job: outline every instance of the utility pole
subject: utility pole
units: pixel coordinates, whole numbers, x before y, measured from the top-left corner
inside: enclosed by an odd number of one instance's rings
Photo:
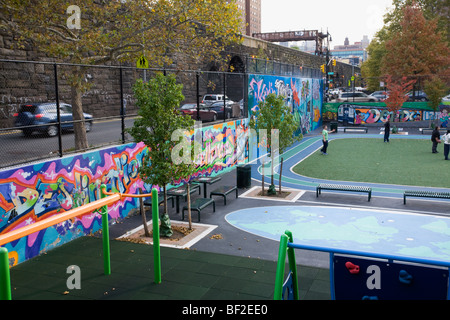
[[[330,64],[329,48],[330,44],[329,44],[331,40],[330,39],[331,37],[327,29],[327,37],[326,56],[325,72],[326,76],[326,84],[325,86],[327,94],[329,94],[329,62]],[[327,101],[328,103],[328,99],[327,97]]]

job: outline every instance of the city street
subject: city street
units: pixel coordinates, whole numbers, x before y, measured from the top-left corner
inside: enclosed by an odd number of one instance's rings
[[[43,134],[35,133],[29,137],[25,137],[20,130],[13,130],[0,133],[0,148],[2,149],[1,162],[2,167],[11,166],[48,156],[58,156],[58,137],[49,137]],[[94,121],[91,131],[87,133],[88,141],[90,146],[96,146],[114,143],[121,143],[122,139],[121,130],[121,119],[110,119],[108,120]],[[74,146],[74,133],[70,131],[62,133],[62,145],[63,153],[67,153],[73,150]],[[130,128],[134,122],[134,118],[125,119],[125,128]],[[129,140],[129,134],[124,137]]]

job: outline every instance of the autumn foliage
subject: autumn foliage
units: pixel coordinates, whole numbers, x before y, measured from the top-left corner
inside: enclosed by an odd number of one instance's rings
[[[387,107],[389,111],[391,111],[393,115],[396,115],[398,111],[408,99],[407,93],[412,89],[415,82],[415,80],[409,80],[405,77],[398,78],[388,75],[386,78],[386,85],[389,92],[389,96],[385,101]]]
[[[386,42],[386,53],[382,62],[382,71],[385,75],[389,74],[396,77],[411,76],[422,76],[436,74],[440,74],[448,72],[450,63],[450,50],[446,42],[442,33],[437,31],[437,19],[428,20],[424,17],[423,12],[417,5],[412,5],[403,7],[403,18],[400,23],[401,29],[392,36],[392,39]]]

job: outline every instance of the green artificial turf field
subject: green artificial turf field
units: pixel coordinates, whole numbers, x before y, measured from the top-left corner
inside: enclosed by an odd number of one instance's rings
[[[309,177],[342,181],[367,182],[402,185],[438,187],[450,188],[450,161],[445,161],[443,154],[443,144],[438,145],[438,154],[431,154],[431,140],[401,139],[391,139],[389,143],[384,143],[382,136],[380,139],[366,138],[349,138],[330,140],[327,151],[328,155],[322,155],[319,149],[293,168],[293,172]]]

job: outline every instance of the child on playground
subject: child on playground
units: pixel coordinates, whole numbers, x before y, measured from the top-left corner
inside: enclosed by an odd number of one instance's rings
[[[323,146],[320,151],[323,155],[327,155],[328,139],[328,134],[333,132],[335,131],[334,129],[330,131],[327,130],[328,128],[326,124],[323,126],[322,137]]]
[[[442,139],[444,142],[444,154],[445,160],[450,160],[448,157],[449,156],[450,146],[450,130],[447,130],[447,132],[442,138]]]

